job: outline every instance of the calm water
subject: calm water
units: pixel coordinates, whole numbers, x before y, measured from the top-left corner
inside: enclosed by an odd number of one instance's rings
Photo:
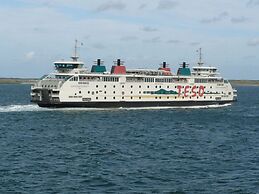
[[[31,104],[29,95],[30,85],[0,85],[0,193],[181,193],[259,193],[259,87],[238,87],[239,101],[231,106],[216,108],[174,109],[110,109],[106,110],[84,109],[44,109]]]

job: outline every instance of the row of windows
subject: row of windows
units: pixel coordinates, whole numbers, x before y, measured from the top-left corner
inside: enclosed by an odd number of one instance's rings
[[[56,88],[58,86],[54,85],[42,85],[42,89],[43,87],[48,88],[46,87],[51,88],[55,87]]]
[[[111,82],[118,82],[119,80],[119,78],[117,77],[104,77],[103,76],[102,81]]]
[[[220,79],[195,79],[195,83],[222,83],[223,81],[223,79],[218,80]]]
[[[195,98],[200,99],[203,97],[180,97],[183,99],[197,99]],[[142,97],[130,97],[130,99],[142,99]],[[160,96],[158,97],[154,97],[154,99],[162,99],[162,97]],[[174,97],[172,98],[171,96],[171,99],[176,99],[179,97]],[[206,99],[208,97],[204,96],[203,99]],[[107,98],[108,97],[104,97],[102,98],[106,100]],[[117,97],[113,97],[111,98],[115,100],[116,98]],[[170,97],[166,97],[165,99],[170,99]],[[98,98],[100,97],[96,97],[96,100],[100,99]],[[125,97],[121,97],[121,99],[125,99]],[[212,99],[212,97],[209,98]]]

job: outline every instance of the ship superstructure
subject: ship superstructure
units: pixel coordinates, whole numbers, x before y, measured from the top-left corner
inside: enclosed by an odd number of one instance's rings
[[[31,88],[31,93],[32,101],[42,107],[92,107],[96,108],[115,107],[153,107],[164,106],[168,107],[173,106],[195,106],[221,104],[231,103],[237,99],[237,93],[228,81],[222,78],[215,67],[205,67],[200,59],[197,67],[190,69],[188,64],[183,62],[175,75],[164,61],[158,70],[148,69],[128,69],[120,59],[116,60],[109,73],[102,60],[98,59],[92,67],[90,71],[84,67],[84,63],[79,61],[76,52],[71,61],[60,61],[54,62],[55,72],[45,76]]]

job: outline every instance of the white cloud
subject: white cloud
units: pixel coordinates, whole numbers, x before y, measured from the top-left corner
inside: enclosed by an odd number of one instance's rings
[[[169,10],[175,8],[178,4],[178,2],[177,1],[167,0],[160,0],[158,5],[157,9],[162,10]]]
[[[97,9],[97,11],[102,11],[117,10],[122,10],[126,8],[126,4],[121,1],[111,1],[107,2],[103,4],[100,5]]]
[[[27,52],[25,55],[25,58],[28,60],[34,59],[32,58],[35,56],[35,52],[33,51],[29,51],[31,52]]]
[[[259,46],[259,38],[254,38],[256,39],[253,39],[249,41],[248,40],[248,45],[251,46]]]

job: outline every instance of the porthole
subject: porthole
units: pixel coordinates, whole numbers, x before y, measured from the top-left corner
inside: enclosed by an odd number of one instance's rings
[[[112,98],[115,100],[115,97]]]
[[[98,88],[98,85],[96,85],[96,88]]]

